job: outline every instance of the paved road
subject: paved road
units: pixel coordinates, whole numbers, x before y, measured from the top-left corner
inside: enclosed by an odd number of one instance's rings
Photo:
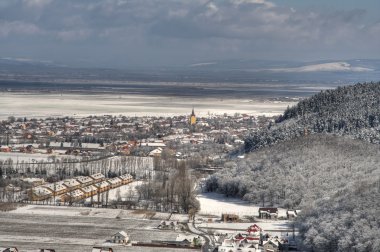
[[[213,251],[213,250],[215,247],[215,243],[212,237],[205,232],[201,230],[198,229],[195,225],[195,224],[194,220],[188,222],[188,227],[191,233],[199,235],[205,239],[205,243],[203,247],[202,246],[202,251],[206,252]]]

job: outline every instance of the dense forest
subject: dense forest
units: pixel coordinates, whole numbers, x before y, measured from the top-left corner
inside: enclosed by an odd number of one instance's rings
[[[346,135],[373,143],[380,143],[380,83],[361,83],[350,86],[340,87],[334,90],[325,90],[307,99],[300,101],[297,105],[287,109],[276,121],[277,122],[266,130],[258,132],[254,132],[245,139],[245,151],[249,152],[256,149],[300,136],[312,133],[333,133],[339,135]]]
[[[321,251],[380,251],[380,177],[380,150],[378,146],[364,141],[324,134],[313,134],[277,144],[271,147],[267,147],[251,153],[244,159],[226,164],[226,168],[211,177],[206,184],[208,190],[222,193],[229,197],[238,197],[263,206],[277,206],[304,210],[297,220],[306,250]]]
[[[229,197],[238,197],[263,206],[277,206],[303,210],[296,220],[305,251],[380,251],[380,149],[378,145],[380,141],[380,83],[364,83],[322,92],[300,102],[295,106],[286,110],[275,123],[265,130],[253,133],[247,138],[245,144],[246,158],[232,161],[225,164],[225,169],[210,177],[206,184],[208,190],[222,193]]]

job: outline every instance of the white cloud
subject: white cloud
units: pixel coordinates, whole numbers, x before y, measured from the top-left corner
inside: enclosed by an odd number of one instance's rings
[[[33,35],[42,33],[40,29],[35,24],[23,22],[24,21],[14,21],[10,22],[6,21],[0,21],[0,37],[7,37],[13,35],[11,34],[20,35]]]
[[[257,4],[262,5],[269,8],[277,6],[273,3],[265,0],[230,0],[234,3],[239,5],[240,4]]]
[[[76,29],[74,30],[67,30],[59,31],[57,34],[57,36],[60,40],[65,41],[76,41],[83,40],[87,38],[91,35],[91,31],[87,29]]]
[[[35,8],[33,7],[39,8],[44,7],[48,5],[53,1],[51,0],[23,0],[23,3],[28,7],[30,7]]]

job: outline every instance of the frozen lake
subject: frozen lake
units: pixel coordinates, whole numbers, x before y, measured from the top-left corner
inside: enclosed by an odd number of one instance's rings
[[[0,81],[0,120],[9,116],[22,117],[73,116],[102,115],[106,114],[135,116],[143,116],[152,115],[167,116],[188,114],[194,105],[197,115],[216,114],[224,114],[245,113],[253,115],[276,115],[282,113],[287,106],[295,104],[299,99],[314,94],[322,89],[331,88],[320,85],[296,84],[241,84],[209,83],[138,83],[108,84],[88,84],[42,83],[12,82]]]

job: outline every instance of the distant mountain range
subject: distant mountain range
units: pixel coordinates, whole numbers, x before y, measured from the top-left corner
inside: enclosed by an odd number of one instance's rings
[[[72,79],[114,81],[185,82],[201,82],[246,83],[320,83],[349,84],[367,81],[376,81],[380,80],[380,60],[370,59],[337,60],[305,62],[280,61],[258,60],[233,60],[200,62],[188,65],[172,67],[133,67],[125,69],[90,68],[74,68],[50,61],[45,61],[20,58],[10,58],[4,57],[0,59],[0,80],[14,80],[21,81],[27,79],[31,79],[44,82],[59,79]]]

